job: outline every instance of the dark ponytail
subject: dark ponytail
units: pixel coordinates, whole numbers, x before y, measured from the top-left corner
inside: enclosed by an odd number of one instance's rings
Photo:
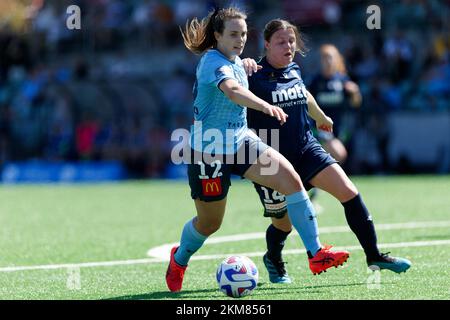
[[[201,54],[211,48],[216,47],[217,43],[214,32],[223,33],[225,22],[228,19],[246,19],[246,14],[237,8],[232,7],[224,9],[217,9],[217,8],[206,17],[200,21],[196,18],[186,22],[184,31],[180,28],[186,48],[196,54]]]

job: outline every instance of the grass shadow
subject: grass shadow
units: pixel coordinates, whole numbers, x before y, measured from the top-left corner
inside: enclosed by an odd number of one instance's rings
[[[303,292],[307,291],[310,293],[319,293],[322,291],[317,289],[329,288],[344,287],[359,286],[363,286],[367,285],[366,282],[357,282],[359,283],[337,284],[322,285],[304,286],[297,286],[289,285],[277,287],[265,287],[264,284],[255,291],[251,296],[266,295],[270,292],[270,295],[282,295],[286,294],[286,290],[297,292]]]
[[[299,285],[295,286],[291,285],[285,285],[277,287],[272,286],[267,282],[258,283],[258,288],[250,295],[258,300],[258,296],[265,297],[269,295],[272,297],[279,295],[285,295],[286,291],[302,293],[306,292],[311,293],[320,293],[321,289],[343,287],[362,286],[366,286],[367,282],[359,282],[343,284],[316,285],[310,286],[303,286]],[[104,299],[105,300],[149,300],[172,299],[181,299],[185,298],[190,299],[194,298],[197,299],[210,299],[219,292],[215,287],[214,289],[188,290],[184,290],[180,292],[173,292],[163,291],[121,296]],[[387,284],[386,281],[380,284]],[[225,295],[223,298],[226,299]]]
[[[169,299],[192,298],[190,295],[195,294],[195,298],[202,298],[203,296],[206,298],[211,296],[210,293],[217,293],[217,289],[202,289],[200,290],[184,290],[180,292],[176,292],[162,291],[157,292],[145,293],[133,295],[128,295],[115,297],[104,299],[102,300],[152,300]]]

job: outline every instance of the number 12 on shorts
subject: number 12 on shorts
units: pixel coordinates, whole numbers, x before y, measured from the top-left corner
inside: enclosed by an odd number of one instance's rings
[[[211,167],[215,167],[215,169],[212,175],[213,180],[214,178],[222,176],[222,172],[220,172],[221,166],[221,162],[218,160],[216,160],[211,163]],[[209,179],[209,177],[210,176],[206,175],[206,168],[205,164],[201,161],[197,161],[199,162],[197,163],[200,167],[200,173],[199,178],[202,179]]]
[[[206,173],[206,167],[204,163],[200,161],[197,163],[200,167],[200,173],[199,177],[202,183],[202,189],[203,195],[208,196],[217,196],[222,194],[222,187],[220,177],[222,176],[222,172],[220,172],[221,166],[221,161],[216,160],[211,163],[211,167],[215,167],[214,171],[211,179]]]

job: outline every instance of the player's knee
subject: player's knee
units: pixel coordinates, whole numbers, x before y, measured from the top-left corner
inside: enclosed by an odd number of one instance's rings
[[[297,192],[304,188],[300,177],[296,172],[288,172],[285,177],[281,182],[283,191],[279,191],[285,194],[291,194],[295,192]]]
[[[295,192],[300,191],[303,187],[300,177],[290,163],[281,161],[276,174],[274,175],[269,186],[273,189],[283,194],[291,194]]]
[[[344,188],[342,188],[342,190],[341,199],[338,199],[342,202],[345,202],[352,199],[356,196],[358,195],[358,191],[356,187],[353,183],[350,182],[345,184]]]

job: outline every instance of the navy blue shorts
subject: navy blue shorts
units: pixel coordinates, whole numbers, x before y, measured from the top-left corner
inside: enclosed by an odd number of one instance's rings
[[[222,155],[215,157],[211,155],[198,152],[191,149],[191,160],[188,166],[188,176],[192,199],[197,199],[207,202],[218,201],[224,199],[227,195],[231,182],[231,173],[243,177],[245,173],[257,159],[269,146],[262,142],[262,140],[254,134],[248,134],[237,153],[229,155]]]
[[[306,190],[309,190],[314,187],[308,182],[328,166],[338,162],[328,153],[327,153],[316,139],[312,138],[302,149],[298,155],[285,155],[300,176]],[[254,183],[255,188],[259,196],[264,208],[264,216],[269,217],[282,218],[287,212],[287,208],[284,196],[273,189]]]

